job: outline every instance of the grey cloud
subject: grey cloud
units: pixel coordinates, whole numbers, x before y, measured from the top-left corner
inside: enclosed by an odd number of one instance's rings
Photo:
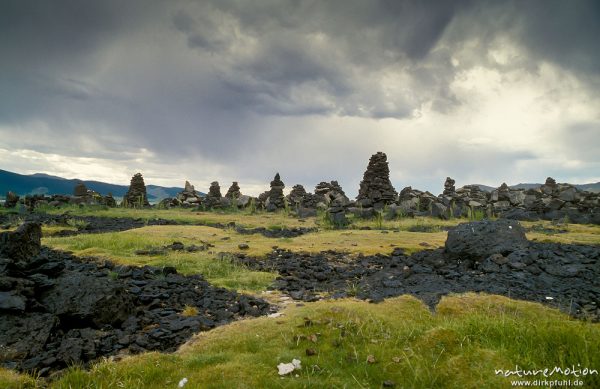
[[[369,128],[347,140],[343,128],[309,130],[312,118],[351,117],[370,119],[409,119],[426,104],[448,116],[462,104],[450,87],[457,73],[480,65],[497,67],[501,71],[525,67],[534,71],[540,62],[551,61],[573,72],[578,77],[597,78],[600,67],[595,39],[599,34],[598,2],[576,0],[572,2],[544,1],[512,2],[481,1],[278,1],[215,0],[211,1],[50,1],[4,1],[0,21],[0,124],[10,129],[0,131],[5,145],[18,146],[20,141],[12,132],[39,121],[48,129],[30,146],[67,155],[97,156],[117,159],[116,153],[134,157],[140,148],[146,148],[166,164],[194,164],[204,160],[249,178],[271,179],[262,169],[280,163],[277,169],[288,167],[290,182],[318,182],[327,175],[355,186],[355,177],[360,176],[370,154],[362,155],[372,135]],[[414,174],[430,175],[431,163],[487,174],[483,167],[506,174],[507,168],[466,162],[496,154],[507,160],[526,157],[489,149],[484,153],[468,153],[457,162],[424,156],[430,161]],[[491,63],[487,58],[488,47],[500,35],[527,48],[525,57],[504,65]],[[586,158],[594,159],[595,126],[584,130],[568,130],[580,134]],[[468,42],[471,48],[456,67],[451,58],[462,51]],[[303,137],[313,140],[292,154]],[[89,150],[94,143],[116,152]],[[272,120],[283,117],[291,120],[277,127]],[[321,139],[322,132],[336,133],[334,138]],[[295,163],[303,157],[311,162]]]
[[[274,114],[303,115],[307,113],[322,113],[374,117],[407,117],[424,102],[433,98],[441,101],[451,99],[446,88],[440,92],[429,83],[436,77],[415,77],[409,95],[384,96],[382,89],[386,86],[380,75],[383,70],[394,71],[433,73],[449,66],[449,60],[430,62],[425,66],[420,65],[441,36],[457,10],[464,6],[464,2],[403,2],[385,1],[370,3],[355,1],[333,2],[288,2],[286,7],[244,2],[218,1],[213,4],[191,7],[186,11],[181,10],[173,17],[173,23],[186,37],[188,45],[216,56],[224,83],[245,96],[245,105],[254,104],[258,112],[266,114],[271,103]],[[305,88],[320,96],[321,103],[308,103],[297,97]],[[252,46],[237,51],[233,46],[243,42],[245,36]],[[224,28],[212,28],[216,20],[227,20]]]

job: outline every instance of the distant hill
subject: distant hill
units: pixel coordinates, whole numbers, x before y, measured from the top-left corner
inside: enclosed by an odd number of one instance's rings
[[[23,175],[3,170],[0,170],[0,196],[4,196],[8,191],[12,191],[20,195],[35,194],[73,194],[73,189],[77,183],[83,182],[87,188],[95,191],[103,195],[111,193],[116,197],[123,197],[128,190],[128,186],[124,185],[118,185],[96,181],[92,181],[75,179],[67,179],[40,173],[29,175]],[[153,185],[147,185],[147,190],[149,201],[156,201],[166,197],[174,197],[177,193],[182,191],[183,188],[169,187],[164,187]]]
[[[598,183],[578,184],[573,185],[579,190],[591,192],[600,193],[600,182],[596,182]],[[514,185],[508,186],[513,189],[527,189],[538,188],[543,184],[539,183],[521,183]],[[490,192],[497,188],[488,186],[488,185],[474,184],[482,190]]]

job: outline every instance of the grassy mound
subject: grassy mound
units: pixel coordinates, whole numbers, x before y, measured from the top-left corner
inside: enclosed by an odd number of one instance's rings
[[[120,362],[102,361],[88,371],[75,367],[48,386],[52,388],[158,388],[177,387],[178,382],[185,377],[190,388],[301,388],[305,387],[350,388],[377,388],[384,384],[407,388],[486,388],[509,387],[512,379],[495,374],[495,369],[536,369],[577,366],[599,369],[600,363],[600,325],[571,320],[559,312],[534,303],[523,302],[497,296],[467,294],[444,297],[433,314],[417,299],[407,296],[389,299],[379,305],[353,300],[326,301],[288,306],[278,318],[265,317],[240,321],[197,336],[174,354],[152,353],[123,358]],[[0,387],[34,387],[42,383],[26,376],[19,376],[5,371],[0,374]],[[301,360],[302,368],[284,377],[278,375],[276,365],[289,362],[294,358]],[[598,387],[600,382],[598,374],[580,378],[587,387]],[[551,379],[573,378],[554,374]]]

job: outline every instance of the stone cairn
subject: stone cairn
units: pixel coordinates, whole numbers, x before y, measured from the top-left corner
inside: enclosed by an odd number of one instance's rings
[[[222,197],[218,181],[213,181],[210,185],[209,191],[207,195],[204,200],[204,204],[207,209],[217,208],[221,207],[222,203]]]
[[[81,183],[76,184],[73,190],[73,196],[69,199],[66,195],[63,199],[56,198],[52,201],[59,201],[63,200],[64,203],[68,202],[72,204],[102,204],[102,196],[98,193],[92,190],[88,189],[84,183],[80,182]]]
[[[230,187],[229,188],[225,196],[226,198],[233,199],[237,199],[242,195],[240,191],[239,183],[234,181]]]
[[[455,184],[455,180],[449,177],[447,177],[445,182],[444,184],[444,188],[443,195],[446,196],[452,196],[456,194]]]
[[[83,182],[79,182],[81,183],[76,184],[73,191],[73,195],[77,197],[83,197],[88,196],[88,189],[84,183]]]
[[[273,180],[270,184],[270,188],[269,195],[265,203],[266,211],[273,212],[279,209],[285,209],[285,199],[283,194],[283,190],[285,186],[280,177],[279,173],[276,174]]]
[[[307,198],[308,194],[305,189],[303,185],[299,184],[293,186],[289,194],[286,198],[289,204],[294,207],[301,207],[305,206],[305,202]]]
[[[4,206],[6,208],[13,208],[18,204],[20,197],[20,196],[11,191],[7,191]]]
[[[287,202],[293,209],[296,213],[298,217],[302,218],[309,217],[318,215],[316,209],[318,201],[316,195],[312,193],[308,193],[302,185],[298,184],[293,187],[290,193],[286,198]]]
[[[334,202],[340,206],[347,206],[350,202],[343,190],[337,181],[332,181],[330,182],[322,182],[318,184],[315,188],[315,195],[317,202],[317,207],[320,202],[325,206],[328,206]]]
[[[249,206],[252,202],[256,203],[257,199],[247,195],[242,195],[238,182],[234,181],[228,190],[223,201],[230,203],[227,205],[235,206],[238,208],[244,208]]]
[[[183,192],[178,193],[176,198],[181,204],[185,206],[194,205],[199,205],[201,202],[201,198],[200,194],[196,191],[194,187],[190,182],[186,180],[185,183]]]
[[[141,173],[137,173],[131,178],[130,186],[127,192],[124,197],[124,205],[128,207],[145,206],[149,206],[147,195],[146,187]]]
[[[386,153],[380,152],[376,152],[370,159],[367,169],[364,174],[363,179],[360,185],[359,193],[357,197],[357,205],[364,208],[371,207],[378,209],[382,209],[386,205],[395,203],[397,199],[397,193],[391,183],[389,176],[389,170]]]
[[[114,198],[112,193],[110,191],[106,196],[102,197],[101,202],[101,204],[110,207],[116,207],[117,205],[116,201]]]
[[[483,191],[478,185],[470,185],[454,190],[454,180],[447,178],[444,184],[444,192],[436,197],[428,192],[424,192],[407,187],[402,190],[399,197],[399,207],[404,215],[433,216],[442,218],[455,217],[485,217],[494,216],[519,220],[533,221],[541,219],[548,220],[567,220],[571,222],[600,224],[600,194],[582,191],[569,184],[556,183],[553,178],[548,177],[543,185],[537,188],[524,189],[520,188],[511,188],[505,183],[490,192]]]

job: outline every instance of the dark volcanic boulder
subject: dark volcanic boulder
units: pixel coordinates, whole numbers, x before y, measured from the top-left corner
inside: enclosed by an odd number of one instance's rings
[[[84,325],[98,328],[105,324],[118,324],[124,321],[133,310],[133,300],[122,285],[107,277],[99,277],[95,274],[84,274],[80,272],[65,272],[57,279],[54,287],[40,298],[41,304],[64,320],[71,321],[67,324],[80,329]]]
[[[0,345],[5,346],[0,348],[0,361],[8,361],[22,358],[28,356],[35,356],[41,353],[53,330],[58,325],[58,320],[54,315],[46,313],[33,312],[16,315],[3,315],[0,321]]]
[[[524,228],[518,222],[513,220],[502,219],[495,221],[483,221],[460,224],[448,232],[448,237],[445,244],[445,251],[451,258],[460,259],[468,259],[477,260],[484,259],[493,254],[501,254],[506,256],[511,253],[528,247],[529,243],[526,237]]]
[[[41,225],[38,223],[24,223],[15,232],[4,232],[0,233],[0,257],[7,257],[16,260],[27,260],[35,256],[40,252],[41,238]]]

